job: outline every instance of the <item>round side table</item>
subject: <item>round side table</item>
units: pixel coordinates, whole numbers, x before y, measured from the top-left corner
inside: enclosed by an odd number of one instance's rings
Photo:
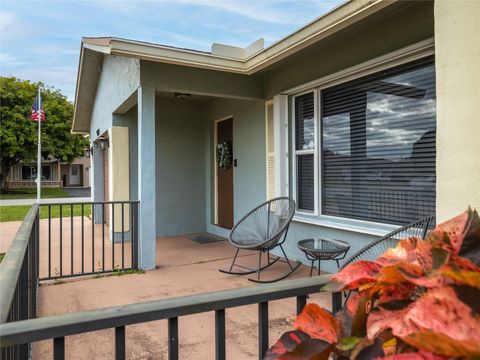
[[[339,267],[339,261],[345,257],[350,248],[349,244],[343,241],[330,239],[316,238],[310,238],[308,239],[300,240],[297,245],[299,249],[303,251],[306,255],[307,259],[311,261],[311,265],[310,276],[312,276],[315,261],[318,261],[318,275],[320,275],[320,260],[335,260],[337,263],[337,267]]]

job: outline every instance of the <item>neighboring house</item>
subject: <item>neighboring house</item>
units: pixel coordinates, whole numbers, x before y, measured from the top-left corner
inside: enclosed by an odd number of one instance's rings
[[[50,156],[46,159],[42,160],[42,187],[52,188],[65,187],[90,187],[90,170],[91,166],[89,157],[79,157],[70,163],[61,162]],[[37,163],[26,163],[22,162],[11,167],[7,180],[7,188],[11,189],[26,188],[32,188],[36,186],[37,168]]]
[[[261,39],[244,49],[214,43],[209,53],[117,38],[84,38],[82,42],[73,127],[73,132],[89,134],[93,148],[93,200],[139,200],[140,266],[147,269],[155,267],[155,237],[207,231],[223,235],[249,210],[266,199],[282,195],[293,196],[298,207],[288,235],[287,250],[294,258],[303,259],[295,243],[305,237],[318,236],[350,241],[352,252],[400,225],[433,212],[441,222],[470,206],[480,207],[480,14],[480,1],[377,1],[353,0],[340,6],[285,38],[264,49]],[[230,144],[233,159],[231,168],[221,169],[216,162],[217,144]],[[96,221],[102,221],[98,211]]]

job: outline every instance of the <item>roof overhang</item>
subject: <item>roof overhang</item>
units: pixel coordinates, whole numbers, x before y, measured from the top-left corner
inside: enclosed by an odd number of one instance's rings
[[[74,117],[72,125],[72,132],[81,133],[88,133],[90,120],[99,76],[101,63],[104,55],[115,55],[136,58],[156,62],[168,63],[180,65],[248,75],[254,74],[340,31],[386,8],[400,0],[353,0],[342,4],[295,32],[266,48],[244,59],[223,56],[213,53],[204,52],[112,37],[92,38],[83,38],[82,41],[76,91]]]

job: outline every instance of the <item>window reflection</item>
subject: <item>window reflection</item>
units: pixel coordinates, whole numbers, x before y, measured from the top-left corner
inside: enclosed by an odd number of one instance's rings
[[[326,214],[389,223],[405,224],[425,215],[429,215],[434,212],[435,196],[435,131],[436,125],[434,64],[422,62],[414,67],[410,66],[396,69],[385,75],[376,75],[323,91],[322,137],[323,181],[322,212]]]

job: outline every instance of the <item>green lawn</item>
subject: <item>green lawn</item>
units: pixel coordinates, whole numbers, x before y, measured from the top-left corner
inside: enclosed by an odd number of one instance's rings
[[[23,220],[26,215],[31,207],[30,205],[23,205],[19,206],[0,206],[0,222],[14,221]],[[60,218],[60,207],[57,205],[51,207],[51,218]],[[40,219],[48,218],[48,206],[40,206]],[[62,217],[66,217],[70,216],[70,205],[63,205],[62,208]],[[76,204],[73,208],[73,216],[81,216],[81,206]],[[91,212],[91,205],[84,205],[84,216],[90,216]]]
[[[5,193],[0,193],[0,199],[28,199],[32,198],[32,199],[36,198],[36,188],[27,188],[25,189],[13,189],[9,190]],[[70,194],[69,194],[61,188],[45,188],[41,190],[41,198],[59,198],[70,197]]]

